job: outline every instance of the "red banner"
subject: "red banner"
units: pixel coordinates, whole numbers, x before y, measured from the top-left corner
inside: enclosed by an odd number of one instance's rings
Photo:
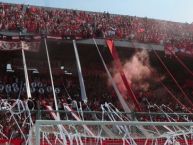
[[[6,139],[0,139],[0,144],[5,145],[9,145],[7,144],[12,145],[20,145],[25,141],[22,139],[10,139],[12,140]]]
[[[3,51],[19,50],[24,49],[24,50],[36,52],[39,51],[40,47],[40,41],[30,42],[22,41],[14,42],[4,41],[0,41],[0,50]]]
[[[150,145],[155,142],[158,144],[162,144],[166,143],[166,139],[162,138],[164,139],[157,139],[156,141],[151,139],[136,139],[134,140],[136,144],[140,144],[141,145],[143,144]],[[102,144],[105,145],[118,145],[126,143],[125,144],[125,145],[129,145],[129,143],[123,140],[119,139],[104,139],[103,141],[102,139]],[[22,139],[11,139],[13,140],[0,139],[0,144],[2,144],[7,145],[5,144],[14,145],[19,145],[23,144],[24,140]],[[97,144],[98,142],[98,140],[96,139],[88,138],[86,139],[82,139],[83,144]],[[47,140],[44,139],[40,139],[41,143],[39,144],[44,145],[49,145],[50,143],[55,144],[57,144],[57,142],[58,141],[54,140],[49,139],[50,142],[48,144]],[[175,141],[177,145],[178,144],[186,144],[186,140],[182,139],[180,139]],[[189,145],[192,145],[193,144],[193,140],[189,139],[187,141]],[[76,144],[76,140],[74,139],[72,140],[74,144]],[[67,144],[70,144],[69,140],[67,140]]]

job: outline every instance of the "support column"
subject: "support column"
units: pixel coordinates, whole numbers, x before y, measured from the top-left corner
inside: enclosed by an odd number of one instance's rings
[[[55,89],[53,81],[53,79],[51,67],[49,55],[47,44],[46,38],[44,38],[44,40],[46,52],[47,59],[48,63],[49,71],[51,82],[53,94],[55,106],[55,108],[57,112],[57,117],[59,121],[60,119],[60,118],[58,110],[57,97],[56,99]]]
[[[77,41],[73,40],[74,51],[75,53],[77,68],[78,74],[80,86],[81,91],[81,95],[82,101],[87,101],[87,99],[85,87],[83,77],[80,63],[79,56],[77,48],[76,42]]]
[[[31,98],[31,94],[29,80],[27,68],[26,62],[24,49],[23,46],[23,42],[21,42],[22,50],[22,57],[24,70],[25,80],[27,95],[28,99]]]

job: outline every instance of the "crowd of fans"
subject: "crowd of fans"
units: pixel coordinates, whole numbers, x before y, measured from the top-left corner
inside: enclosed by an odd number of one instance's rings
[[[123,110],[119,102],[116,94],[113,88],[108,82],[108,78],[105,72],[99,69],[100,67],[95,66],[97,70],[88,68],[88,65],[86,70],[83,67],[83,70],[86,93],[88,100],[88,105],[91,110],[97,111],[101,111],[101,104],[104,104],[106,102],[112,102],[118,109]],[[56,96],[57,96],[59,105],[63,111],[62,103],[70,103],[74,100],[78,102],[82,101],[80,90],[79,80],[77,74],[67,74],[63,73],[63,75],[59,75],[55,74],[54,76],[54,84]],[[186,112],[187,110],[178,104],[172,103],[173,99],[164,88],[159,85],[155,86],[149,89],[145,91],[143,90],[134,92],[140,104],[142,111],[148,112],[152,105],[156,104],[159,106],[163,104],[167,105],[171,109],[176,112]],[[24,100],[27,99],[25,80],[23,70],[19,70],[18,72],[1,72],[0,83],[0,99],[20,99]],[[51,83],[50,78],[47,74],[45,74],[30,72],[29,75],[29,79],[32,98],[35,102],[35,109],[46,109],[42,106],[38,102],[44,101],[53,108],[55,108],[54,103]],[[168,86],[177,98],[184,104],[188,104],[185,99],[183,101],[180,95],[182,95],[180,91],[171,83],[167,82]],[[188,81],[183,82],[183,89],[189,97],[193,94],[192,86],[192,82]],[[165,99],[161,98],[166,95]],[[158,112],[156,110],[150,112]],[[188,107],[189,105],[185,106]]]
[[[64,104],[68,104],[74,111],[81,111],[76,106],[80,107],[80,101],[81,103],[83,111],[102,111],[101,104],[104,104],[105,102],[109,102],[116,106],[119,110],[123,111],[119,101],[112,87],[107,84],[108,81],[104,71],[100,70],[96,65],[97,70],[95,71],[100,71],[100,73],[95,73],[94,69],[92,74],[86,69],[90,70],[87,65],[87,69],[83,68],[84,78],[87,96],[88,100],[87,104],[81,100],[80,89],[77,74],[67,75],[61,75],[59,76],[54,74],[54,78],[55,90],[57,98],[59,110],[66,111],[70,111],[65,109]],[[48,105],[55,109],[54,100],[52,92],[51,87],[50,77],[45,74],[37,73],[29,73],[29,78],[32,96],[31,100],[29,104],[29,108],[37,110],[37,112],[32,112],[32,118],[34,122],[37,119],[53,119],[53,117],[50,113],[42,111],[38,113],[38,110],[48,110],[44,105]],[[173,102],[172,98],[165,94],[160,93],[154,90],[150,90],[138,94],[137,98],[139,102],[143,112],[160,112],[158,113],[169,112],[171,113],[176,112],[187,112],[187,110],[178,104]],[[10,101],[13,99],[18,99],[25,100],[27,97],[25,83],[24,85],[25,79],[23,73],[15,71],[17,72],[1,72],[0,83],[0,99],[6,99]],[[3,117],[0,121],[1,125],[8,121],[10,127],[5,128],[4,133],[8,136],[18,137],[22,137],[21,134],[18,134],[17,125],[14,121],[10,121],[6,120]],[[139,114],[135,116],[140,120],[168,121],[167,115],[155,115]],[[74,117],[68,113],[60,113],[62,119],[74,119]],[[84,113],[84,119],[94,119],[92,114],[88,113]],[[186,121],[183,115],[179,117],[174,116],[176,120],[182,121]],[[186,82],[183,89],[190,87],[192,83],[190,82]],[[10,113],[2,112],[0,115],[2,115],[6,113],[8,117]],[[24,126],[22,130],[26,131],[28,127]],[[176,97],[178,97],[180,93],[176,91]],[[96,115],[97,117],[101,117],[101,113]],[[22,120],[18,118],[20,124],[22,124]],[[167,96],[164,100],[162,95]],[[164,92],[164,90],[160,90],[160,92]],[[6,108],[1,108],[2,110]],[[191,110],[193,108],[188,108]],[[12,129],[15,128],[15,130]]]
[[[79,38],[90,38],[94,37],[99,38],[112,38],[130,40],[134,40],[147,43],[155,43],[162,44],[169,43],[179,48],[185,48],[189,49],[192,48],[193,32],[193,24],[172,22],[168,21],[158,20],[133,16],[114,15],[107,12],[101,13],[80,11],[74,10],[37,7],[26,5],[21,5],[1,3],[0,8],[0,31],[19,31],[24,33],[27,32],[37,34],[44,34],[61,37],[67,37],[67,36]]]
[[[82,111],[101,111],[101,104],[104,104],[106,102],[113,102],[113,98],[110,96],[110,92],[107,87],[106,81],[104,77],[96,74],[92,74],[92,76],[87,74],[85,77],[85,83],[88,101],[85,105],[85,102],[81,101],[80,89],[77,75],[64,75],[60,76],[54,75],[54,81],[55,89],[57,100],[59,110],[64,111],[70,111],[65,109],[64,104],[69,105],[73,111],[81,111],[76,107],[80,107],[80,102]],[[52,92],[50,79],[48,75],[37,73],[29,73],[29,79],[32,97],[28,104],[30,110],[37,110],[30,112],[34,123],[36,119],[54,119],[52,115],[48,111],[46,106],[51,106],[55,110],[54,98]],[[9,101],[12,105],[16,99],[20,99],[24,101],[27,99],[27,95],[26,91],[25,80],[23,73],[15,71],[17,72],[1,72],[0,83],[0,99]],[[9,127],[4,128],[3,132],[6,136],[14,138],[23,138],[22,135],[18,129],[16,122],[10,117],[11,115],[9,111],[5,110],[8,109],[1,104],[1,109],[0,115],[4,116],[5,113],[8,119],[0,118],[0,124],[4,126],[8,121]],[[20,123],[23,131],[27,130],[29,126],[22,126],[22,124],[26,116],[21,115],[19,119],[16,115],[15,117],[18,122],[20,126]],[[74,119],[74,117],[68,113],[60,113],[62,119]],[[84,113],[85,119],[90,119],[93,117],[91,113]],[[116,102],[112,104],[119,104]],[[101,116],[101,112],[98,117]],[[17,106],[15,109],[18,110]],[[47,111],[42,111],[46,109]]]
[[[69,111],[64,109],[64,104],[68,104],[74,111],[80,111],[76,106],[80,107],[80,101],[82,104],[82,109],[85,111],[101,111],[101,104],[104,104],[105,102],[109,102],[115,105],[120,111],[122,108],[115,93],[111,87],[107,86],[107,79],[105,75],[91,74],[84,77],[86,90],[88,99],[87,105],[83,102],[81,100],[79,84],[77,76],[54,76],[55,89],[58,103],[59,110],[65,111]],[[44,105],[48,105],[55,109],[54,100],[52,92],[50,87],[51,85],[49,77],[45,75],[35,74],[30,75],[30,84],[32,92],[32,97],[28,108],[38,110],[35,112],[31,112],[33,121],[37,119],[53,119],[53,116],[49,113],[45,111],[38,112],[41,110],[48,110]],[[150,90],[138,96],[138,100],[140,103],[140,105],[144,112],[156,112],[163,113],[162,111],[171,113],[176,112],[186,112],[186,109],[182,107],[176,103],[171,103],[173,102],[172,98],[167,97],[164,99],[155,95],[153,89],[151,92]],[[1,99],[6,99],[10,101],[14,99],[20,98],[21,100],[25,100],[27,95],[25,89],[25,85],[19,85],[24,83],[24,77],[15,73],[10,73],[5,72],[2,76],[0,83],[0,89]],[[9,121],[2,118],[0,121],[1,126],[8,121],[10,127],[4,128],[4,134],[10,137],[11,136],[14,138],[23,137],[18,131],[17,125],[13,119],[13,121]],[[161,115],[157,114],[153,115],[143,114],[136,114],[135,116],[139,120],[168,121],[168,116],[163,114]],[[74,119],[74,117],[68,113],[60,113],[62,119]],[[173,115],[173,118],[179,121],[186,121],[184,116]],[[94,119],[92,114],[88,113],[84,113],[84,119]],[[22,130],[27,133],[28,127],[23,125]],[[6,114],[9,119],[9,113],[5,112],[0,112],[0,115]],[[23,119],[15,117],[19,120],[19,124],[23,123]],[[101,113],[96,115],[97,117],[101,118]],[[1,108],[2,110],[6,108]]]

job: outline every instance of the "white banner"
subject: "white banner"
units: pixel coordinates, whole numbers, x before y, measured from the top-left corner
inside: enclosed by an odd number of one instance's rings
[[[0,41],[0,50],[4,51],[17,50],[21,50],[23,48],[25,50],[36,52],[39,51],[40,47],[40,41],[31,42],[21,41],[16,42],[8,41]]]

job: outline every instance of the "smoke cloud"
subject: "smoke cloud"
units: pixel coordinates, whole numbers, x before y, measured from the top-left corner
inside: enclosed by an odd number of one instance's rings
[[[143,51],[137,52],[135,53],[129,60],[124,63],[123,68],[122,68],[124,72],[128,82],[133,90],[135,91],[133,92],[148,91],[149,88],[151,83],[157,81],[158,78],[154,77],[153,78],[152,69],[154,72],[154,69],[153,68],[149,69],[150,65],[148,52],[145,50],[141,50]],[[113,67],[113,78],[118,87],[121,92],[123,96],[127,96],[127,89],[126,89],[119,72],[117,72],[117,69],[115,65]]]

